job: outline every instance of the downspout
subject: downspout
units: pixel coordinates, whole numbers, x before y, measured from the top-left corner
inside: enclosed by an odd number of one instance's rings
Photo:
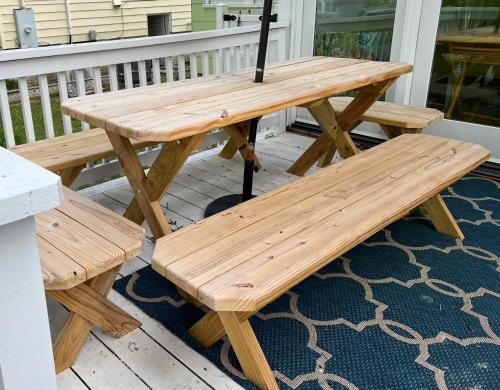
[[[26,8],[25,5],[25,1],[23,0],[18,1],[20,2],[20,7],[22,8]]]
[[[69,0],[65,0],[66,14],[67,18],[67,22],[70,44],[74,43],[73,42],[73,28],[72,23],[71,10]]]

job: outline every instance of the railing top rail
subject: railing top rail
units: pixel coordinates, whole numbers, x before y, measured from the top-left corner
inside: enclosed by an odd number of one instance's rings
[[[182,43],[213,38],[221,38],[229,36],[236,36],[260,31],[260,25],[248,26],[206,31],[174,34],[154,37],[133,38],[129,39],[103,41],[75,44],[69,44],[26,49],[21,49],[0,51],[0,63],[4,63],[10,61],[48,57],[63,55],[80,54],[124,49],[141,48],[182,42]],[[277,22],[272,24],[271,29],[280,29],[288,27],[289,22]]]

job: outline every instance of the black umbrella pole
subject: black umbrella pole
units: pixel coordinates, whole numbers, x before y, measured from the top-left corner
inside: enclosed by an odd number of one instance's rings
[[[251,120],[250,127],[249,136],[248,134],[247,150],[245,158],[244,173],[243,186],[242,201],[244,202],[249,200],[252,198],[253,178],[254,171],[255,165],[255,146],[257,129],[259,121],[259,118],[255,118]]]
[[[255,148],[257,129],[260,118],[254,118],[251,122],[247,145],[247,152],[245,158],[244,177],[242,199],[243,202],[250,200],[252,197],[253,177],[255,166]],[[271,17],[272,7],[272,0],[266,0],[264,4],[260,37],[255,78],[255,83],[262,83],[264,78],[265,66]]]

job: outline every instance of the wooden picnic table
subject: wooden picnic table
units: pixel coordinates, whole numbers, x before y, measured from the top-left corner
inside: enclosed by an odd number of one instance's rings
[[[387,89],[399,76],[412,71],[412,66],[406,64],[341,58],[309,57],[273,64],[267,69],[264,83],[257,84],[253,82],[254,68],[223,74],[70,99],[62,104],[62,113],[105,129],[118,157],[134,193],[134,198],[124,215],[140,225],[146,219],[155,238],[168,235],[171,231],[160,204],[160,200],[191,152],[200,145],[209,131],[218,128],[224,128],[232,136],[244,136],[249,120],[280,110],[296,106],[306,107],[317,120],[324,132],[314,149],[306,151],[305,157],[300,159],[300,164],[313,164],[332,147],[338,144],[340,153],[345,157],[357,153],[348,131],[358,119]],[[146,176],[130,140],[154,141],[165,144]],[[332,96],[356,89],[359,93],[340,115],[336,115],[327,98]]]
[[[447,112],[447,117],[451,116],[458,102],[464,83],[468,68],[472,64],[500,65],[500,32],[492,26],[489,26],[470,30],[466,32],[460,32],[442,33],[437,36],[437,44],[446,45],[448,49],[448,53],[445,57],[450,63],[451,74],[453,83],[453,90],[449,106]],[[461,64],[460,73],[457,72],[457,65]]]

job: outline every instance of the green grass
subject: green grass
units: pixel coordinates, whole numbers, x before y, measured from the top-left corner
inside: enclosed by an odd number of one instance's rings
[[[16,145],[22,144],[27,142],[24,122],[22,108],[20,103],[14,103],[10,107]],[[38,140],[45,139],[46,137],[44,125],[43,114],[41,102],[37,100],[33,100],[31,103],[31,108],[36,139]],[[55,136],[64,134],[64,131],[59,99],[51,99],[52,114]],[[6,147],[3,125],[0,120],[0,146]],[[73,132],[77,132],[81,131],[80,122],[72,118]]]

